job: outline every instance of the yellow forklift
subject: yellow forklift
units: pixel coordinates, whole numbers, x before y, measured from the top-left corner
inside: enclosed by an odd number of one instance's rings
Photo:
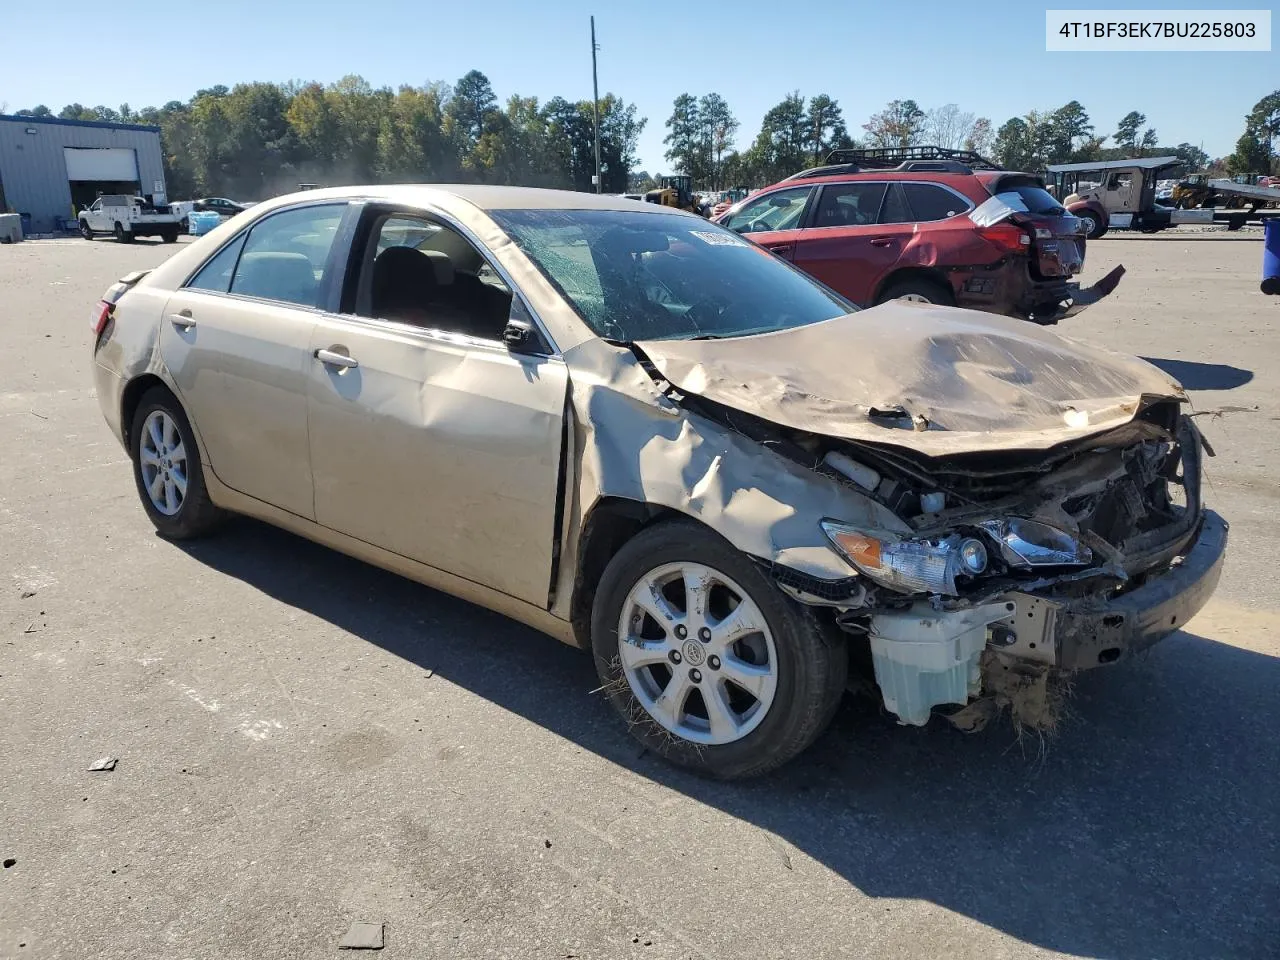
[[[692,193],[692,177],[687,175],[662,176],[658,189],[648,191],[645,195],[644,201],[697,213],[705,218],[709,212],[699,196]]]

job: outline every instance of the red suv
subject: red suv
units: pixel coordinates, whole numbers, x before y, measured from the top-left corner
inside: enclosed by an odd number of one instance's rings
[[[909,160],[891,169],[868,169],[859,161],[837,163],[803,172],[749,197],[720,216],[717,221],[771,250],[861,306],[901,298],[974,308],[1052,324],[1113,291],[1124,271],[1120,266],[1088,291],[1070,280],[1083,268],[1086,241],[1079,222],[1048,193],[1039,177],[995,169],[977,170],[957,160]]]

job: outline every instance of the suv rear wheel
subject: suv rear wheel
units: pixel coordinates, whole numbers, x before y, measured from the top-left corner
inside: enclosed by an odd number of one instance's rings
[[[921,277],[914,277],[889,283],[876,301],[879,304],[896,299],[947,306],[956,306],[956,301],[952,291],[939,282]]]

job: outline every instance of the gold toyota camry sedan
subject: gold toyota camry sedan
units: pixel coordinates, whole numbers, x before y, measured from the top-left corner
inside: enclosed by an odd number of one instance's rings
[[[1152,366],[1014,319],[900,301],[861,311],[773,254],[706,220],[656,205],[557,191],[482,186],[393,186],[309,191],[253,206],[152,270],[123,277],[99,302],[93,320],[96,390],[108,425],[131,455],[140,502],[160,534],[177,540],[211,533],[228,513],[247,514],[507,615],[593,653],[604,691],[636,737],[672,761],[721,778],[757,775],[792,759],[822,732],[847,686],[873,689],[902,724],[925,725],[935,713],[968,730],[1007,710],[1019,724],[1052,725],[1059,679],[1072,672],[1121,661],[1186,624],[1215,589],[1226,547],[1226,523],[1201,503],[1202,437],[1182,410],[1183,388]]]

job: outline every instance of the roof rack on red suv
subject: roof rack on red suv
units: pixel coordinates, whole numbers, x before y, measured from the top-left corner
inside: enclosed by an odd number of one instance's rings
[[[973,151],[942,148],[935,145],[921,145],[905,147],[834,149],[826,158],[826,164],[855,164],[862,169],[887,169],[894,168],[905,171],[920,171],[968,173],[976,169],[999,171],[1003,168]],[[949,166],[934,165],[945,163]]]

